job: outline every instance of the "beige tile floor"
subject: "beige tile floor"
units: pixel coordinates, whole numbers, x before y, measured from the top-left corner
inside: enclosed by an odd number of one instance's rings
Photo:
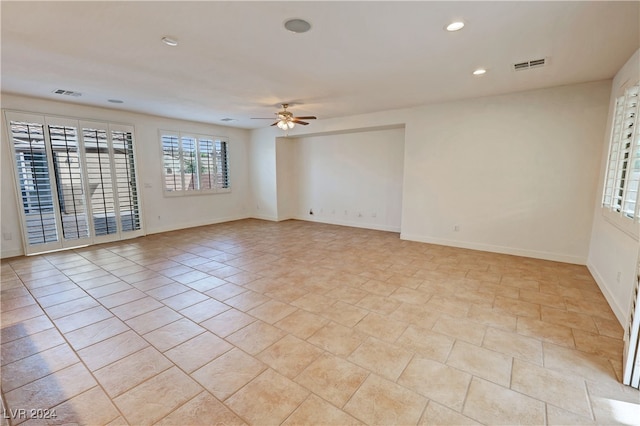
[[[640,393],[621,384],[622,330],[586,267],[405,241],[400,241],[398,234],[294,221],[276,223],[246,220],[38,256],[2,261],[1,348],[2,396],[9,409],[5,424],[235,424],[544,424],[631,424],[640,422]],[[36,417],[56,412],[56,419],[29,418],[33,408]]]

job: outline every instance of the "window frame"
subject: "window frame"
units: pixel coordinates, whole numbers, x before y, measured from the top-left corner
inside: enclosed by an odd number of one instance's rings
[[[159,138],[162,164],[161,171],[161,184],[164,197],[198,196],[225,193],[231,193],[231,188],[229,170],[229,141],[228,137],[208,135],[199,133],[170,130],[159,130]],[[175,186],[176,181],[180,181],[180,187],[176,189],[168,189],[167,185],[168,169],[165,157],[165,137],[176,138],[178,146],[178,152],[177,161],[180,167],[175,167],[176,160],[172,160],[173,181]],[[201,142],[211,142],[211,157],[207,164],[214,166],[214,170],[209,173],[210,188],[202,188],[202,163],[200,159],[203,153]],[[189,156],[195,161],[195,168],[191,173],[191,179],[187,181],[189,175],[187,168],[183,143],[184,138],[194,140],[193,151],[194,155]],[[220,182],[218,170],[219,161],[216,151],[217,143],[221,144],[221,154],[224,158],[222,166],[225,170],[222,174],[222,181],[226,175],[226,182]],[[179,179],[175,179],[177,169],[180,173]],[[189,167],[194,167],[192,163]]]
[[[640,191],[636,192],[634,217],[630,217],[625,212],[625,201],[628,202],[627,195],[633,180],[631,172],[634,167],[634,161],[640,161],[640,111],[640,82],[624,85],[620,90],[619,95],[615,97],[611,106],[610,121],[609,143],[606,155],[606,161],[601,203],[603,217],[610,223],[636,240],[640,238]],[[632,125],[627,158],[616,156],[626,151],[625,141],[629,139],[625,137],[625,123],[629,121],[624,116],[626,102],[630,99],[628,92],[637,91],[635,108],[630,111],[635,114],[632,120]],[[616,192],[620,193],[620,206],[616,202]],[[626,161],[626,170],[622,167]]]

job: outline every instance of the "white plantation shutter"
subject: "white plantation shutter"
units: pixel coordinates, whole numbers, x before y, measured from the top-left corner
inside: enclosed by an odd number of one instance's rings
[[[180,146],[179,135],[165,134],[161,136],[163,152],[164,178],[164,183],[165,191],[181,191],[183,187],[182,179]]]
[[[101,236],[115,234],[118,232],[117,226],[115,220],[115,214],[116,208],[115,204],[113,178],[111,167],[109,147],[107,133],[107,129],[95,128],[93,126],[83,128],[83,139],[85,151],[87,175],[91,194],[90,197],[91,208],[93,215],[93,229],[96,236]]]
[[[624,215],[630,218],[639,218],[638,201],[638,196],[640,181],[640,121],[638,117],[640,114],[640,86],[635,86],[634,91],[630,94],[625,107],[625,120],[623,124],[623,141],[622,146],[624,150],[623,156],[629,156],[626,166],[626,186],[623,194],[622,207],[622,211]]]
[[[615,105],[603,198],[603,207],[622,219],[637,223],[639,216],[639,207],[638,196],[640,184],[640,127],[638,119],[640,111],[640,85],[635,85],[625,91],[624,95],[618,98]]]
[[[129,126],[94,122],[80,122],[82,129],[82,138],[86,159],[86,166],[94,239],[98,242],[112,241],[142,235],[136,175],[134,152],[133,127]]]
[[[25,117],[14,115],[7,118],[14,154],[16,178],[18,197],[22,203],[23,233],[26,247],[37,247],[26,252],[30,253],[39,249],[46,250],[54,249],[59,247],[59,236],[56,218],[56,210],[53,179],[51,177],[47,145],[45,141],[45,131],[44,122],[38,117]]]
[[[228,160],[227,141],[221,140],[217,140],[215,144],[216,171],[216,187],[220,189],[225,189],[229,187]]]
[[[133,131],[125,128],[115,128],[110,126],[112,139],[113,151],[113,162],[115,171],[116,185],[116,194],[118,201],[119,208],[120,230],[125,233],[140,230],[141,227],[135,164],[133,140]]]
[[[63,219],[62,224],[63,238],[67,240],[89,238],[89,227],[84,188],[84,181],[79,146],[79,137],[77,127],[70,125],[57,125],[49,124],[48,128],[53,154],[53,161],[60,214]]]
[[[81,122],[77,120],[58,117],[47,117],[8,111],[6,115],[13,151],[17,196],[22,205],[21,215],[25,253],[29,254],[114,240],[142,235],[135,171],[133,127],[103,123]]]
[[[624,95],[616,100],[612,130],[612,134],[609,153],[607,173],[605,187],[603,204],[608,207],[614,207],[614,196],[613,192],[616,187],[616,183],[618,164],[620,149],[621,131],[623,118],[623,112],[625,100]],[[617,206],[620,206],[619,199],[618,200]]]
[[[184,179],[184,189],[187,191],[199,190],[198,177],[198,168],[196,140],[196,137],[187,137],[183,136],[181,139],[182,165],[182,172]]]
[[[201,189],[214,189],[216,186],[216,161],[214,153],[214,141],[210,139],[202,138],[199,141],[199,154],[198,158],[200,163],[199,165],[200,175],[200,185]]]
[[[229,192],[230,187],[229,182],[227,142],[226,138],[198,135],[188,135],[175,132],[161,131],[160,138],[162,147],[164,172],[163,171],[165,194],[170,195],[185,195],[199,193],[208,193]]]

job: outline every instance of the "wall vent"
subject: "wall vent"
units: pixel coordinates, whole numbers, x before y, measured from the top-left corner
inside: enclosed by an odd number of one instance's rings
[[[522,62],[513,64],[513,70],[516,71],[520,71],[529,69],[542,67],[546,65],[548,61],[547,62],[547,58],[542,58],[540,59],[536,59]]]
[[[61,95],[68,96],[78,97],[82,95],[82,93],[69,90],[61,89],[57,89],[52,92],[55,94]]]

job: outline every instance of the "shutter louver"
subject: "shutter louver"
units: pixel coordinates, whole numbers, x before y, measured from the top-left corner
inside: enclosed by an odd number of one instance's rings
[[[122,232],[136,231],[140,229],[140,216],[138,200],[133,145],[133,136],[131,132],[121,131],[111,131],[114,157],[114,163],[119,211],[119,218]]]
[[[181,138],[182,150],[182,158],[183,162],[182,167],[184,182],[184,188],[188,191],[199,190],[198,175],[198,170],[196,154],[196,139],[192,137],[183,137]]]
[[[80,163],[78,134],[76,127],[49,125],[48,129],[53,153],[53,160],[58,196],[58,202],[62,224],[63,236],[65,240],[89,238],[89,228],[85,200],[81,165]]]
[[[115,212],[114,191],[112,178],[111,165],[107,135],[107,131],[103,129],[99,129],[83,128],[83,138],[85,151],[87,174],[91,195],[90,202],[93,215],[94,235],[99,236],[113,234],[117,233],[117,225],[115,221]]]
[[[216,186],[216,167],[213,149],[214,144],[212,140],[206,139],[199,139],[199,152],[200,186],[201,189],[206,190],[214,189]]]
[[[56,221],[54,200],[48,162],[48,156],[45,141],[44,128],[43,124],[11,121],[10,125],[17,169],[18,183],[24,213],[27,245],[35,245],[51,243],[59,240]]]
[[[165,171],[164,175],[165,179],[164,185],[166,191],[182,191],[182,186],[181,168],[180,164],[181,160],[180,151],[179,140],[178,136],[170,135],[162,135],[163,159]]]
[[[638,218],[638,196],[640,184],[640,135],[638,122],[640,86],[636,85],[626,90],[624,96],[619,97],[616,101],[612,126],[611,138],[603,196],[603,206],[627,218],[634,220]]]
[[[228,162],[227,149],[227,142],[219,140],[216,143],[216,167],[217,171],[216,178],[216,187],[221,189],[225,189],[229,188]]]
[[[638,191],[640,180],[640,127],[638,124],[639,102],[640,86],[635,86],[629,94],[624,112],[623,137],[623,143],[625,147],[625,155],[629,155],[626,161],[626,186],[622,203],[622,211],[625,216],[631,218],[638,217],[637,207]]]

